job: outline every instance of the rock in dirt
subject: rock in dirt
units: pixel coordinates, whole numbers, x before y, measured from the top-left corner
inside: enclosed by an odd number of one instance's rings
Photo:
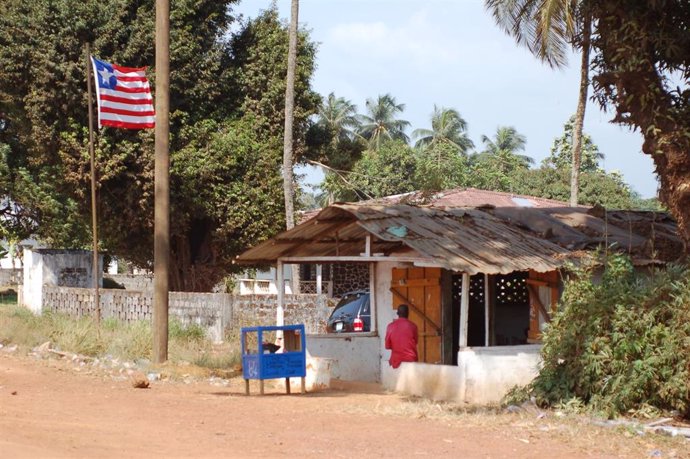
[[[47,341],[40,345],[34,348],[33,347],[33,352],[37,353],[38,354],[43,354],[47,353],[50,349],[51,342]]]
[[[150,383],[146,375],[140,372],[135,372],[130,375],[130,382],[134,388],[149,388]]]

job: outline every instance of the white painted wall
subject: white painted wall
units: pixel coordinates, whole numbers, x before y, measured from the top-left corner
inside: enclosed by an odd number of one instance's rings
[[[59,250],[43,249],[33,250],[27,248],[23,249],[23,277],[22,298],[23,304],[35,313],[40,314],[43,308],[43,285],[60,286],[60,274],[62,270],[68,268],[85,270],[85,275],[83,285],[69,285],[73,287],[91,288],[93,284],[93,273],[92,252],[84,250]],[[98,272],[102,273],[103,258],[100,254]],[[102,277],[99,277],[99,285],[102,285]]]
[[[424,364],[420,363],[403,363],[398,370],[391,370],[387,382],[384,386],[397,392],[433,399],[475,404],[484,404],[497,403],[514,385],[526,385],[537,375],[540,363],[541,344],[530,345],[486,347],[480,348],[468,348],[458,353],[458,366]]]
[[[29,249],[24,249],[23,254],[23,274],[22,301],[31,311],[40,314],[42,309],[42,287],[43,277],[41,257]]]
[[[367,333],[366,336],[354,336],[354,334],[340,335],[334,334],[308,335],[306,340],[307,350],[311,356],[323,358],[331,360],[330,371],[331,378],[352,381],[379,382],[380,353],[379,337],[374,334]]]
[[[464,401],[476,404],[483,404],[497,402],[515,385],[525,385],[531,381],[537,376],[541,363],[540,353],[542,344],[532,344],[530,345],[502,346],[469,349],[458,352],[458,366],[465,372],[465,388]]]

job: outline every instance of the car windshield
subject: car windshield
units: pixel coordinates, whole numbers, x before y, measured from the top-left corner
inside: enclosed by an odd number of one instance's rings
[[[356,316],[363,313],[368,312],[368,304],[366,306],[367,310],[359,311],[363,301],[366,301],[368,295],[364,292],[357,292],[355,293],[346,294],[338,303],[332,314],[334,316],[341,316],[345,315],[350,316]]]

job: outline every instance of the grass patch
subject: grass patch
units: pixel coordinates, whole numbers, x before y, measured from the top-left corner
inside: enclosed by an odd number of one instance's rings
[[[141,321],[128,324],[110,318],[102,321],[100,331],[92,318],[72,318],[62,314],[46,313],[40,316],[34,314],[27,308],[15,305],[0,305],[0,343],[5,344],[14,343],[25,349],[30,349],[48,341],[52,348],[65,352],[70,352],[92,357],[110,356],[121,360],[134,361],[152,360],[152,334],[151,325],[147,322]],[[239,340],[228,341],[222,345],[214,344],[206,338],[203,328],[197,325],[185,325],[175,319],[171,319],[169,326],[169,339],[168,344],[170,365],[193,365],[217,374],[232,370],[240,361]]]
[[[9,289],[10,290],[1,291],[0,294],[0,305],[16,305],[17,303],[17,294],[15,290]]]

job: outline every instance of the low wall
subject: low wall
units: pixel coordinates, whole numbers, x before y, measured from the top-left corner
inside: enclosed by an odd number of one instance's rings
[[[381,357],[380,353],[378,336],[328,335],[307,335],[307,350],[311,356],[327,359],[330,359],[330,377],[337,379],[353,381],[380,382],[379,362]]]
[[[127,290],[140,291],[153,291],[153,274],[104,274],[103,278],[109,278],[121,285]]]
[[[4,268],[0,270],[0,287],[11,287],[16,289],[18,284],[22,284],[23,280],[23,269],[20,268],[16,269]]]
[[[527,385],[537,374],[541,360],[540,356],[541,344],[534,345],[504,346],[466,349],[458,352],[458,366],[415,363],[403,363],[397,371],[390,368],[383,370],[383,383],[386,388],[408,394],[433,399],[478,404],[497,403],[514,385]]]
[[[466,378],[465,399],[471,403],[482,404],[497,402],[515,385],[525,385],[532,381],[537,375],[541,364],[541,344],[534,344],[530,345],[503,346],[480,348],[458,352],[459,366],[465,370]]]
[[[202,326],[207,332],[207,336],[215,341],[222,340],[227,330],[244,326],[275,325],[276,317],[277,295],[236,295],[220,293],[169,292],[169,314],[185,324],[193,323]],[[103,318],[112,317],[125,322],[144,320],[151,320],[153,307],[152,292],[131,291],[119,289],[100,289],[101,314]],[[325,296],[309,295],[285,295],[285,323],[304,323],[307,333],[317,333],[325,328],[325,324],[331,310],[328,300]],[[44,286],[43,295],[43,310],[62,313],[75,317],[94,315],[94,298],[92,289]]]

